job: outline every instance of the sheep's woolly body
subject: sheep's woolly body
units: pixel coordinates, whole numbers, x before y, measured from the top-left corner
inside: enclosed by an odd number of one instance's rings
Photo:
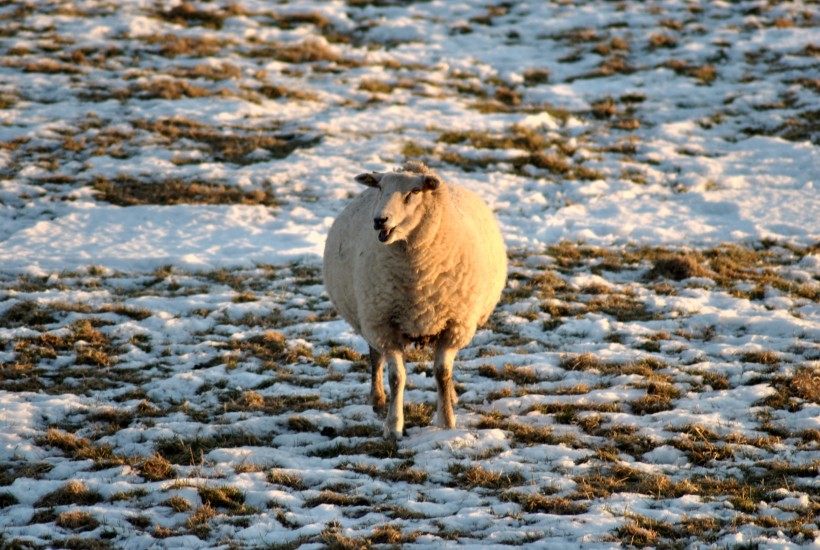
[[[329,232],[325,252],[325,283],[330,296],[343,318],[380,353],[399,353],[411,341],[428,341],[440,349],[458,350],[468,344],[479,325],[486,321],[500,297],[506,278],[506,253],[498,227],[488,207],[475,193],[457,186],[441,183],[433,190],[424,192],[416,214],[418,220],[405,239],[389,244],[380,243],[373,226],[375,213],[387,191],[380,188],[367,189],[353,200],[338,217]],[[434,174],[422,164],[409,164],[385,181],[393,182],[398,178],[413,180]]]
[[[372,228],[371,215],[378,190],[370,189],[359,195],[338,218],[328,238],[325,256],[325,280],[330,295],[343,317],[372,345],[381,351],[409,340],[437,336],[448,326],[447,335],[455,347],[462,348],[471,340],[477,326],[486,321],[499,298],[504,285],[506,270],[506,255],[497,226],[485,204],[473,193],[465,189],[442,184],[427,211],[414,239],[390,247],[379,243]]]

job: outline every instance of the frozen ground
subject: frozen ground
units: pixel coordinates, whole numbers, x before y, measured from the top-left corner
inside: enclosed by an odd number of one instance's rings
[[[0,546],[12,548],[321,548],[474,546],[727,548],[820,548],[820,260],[818,11],[811,2],[516,2],[458,1],[198,2],[175,5],[137,1],[0,2]],[[510,250],[509,285],[495,316],[458,359],[458,429],[444,432],[429,426],[435,392],[427,350],[412,350],[407,435],[398,445],[380,439],[380,421],[368,407],[365,344],[337,318],[321,286],[320,256],[329,223],[358,188],[351,178],[365,169],[387,170],[408,158],[422,158],[448,179],[478,191],[495,209]]]

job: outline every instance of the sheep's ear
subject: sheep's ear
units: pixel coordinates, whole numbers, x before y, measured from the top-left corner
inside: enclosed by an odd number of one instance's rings
[[[438,188],[441,182],[438,177],[431,175],[424,175],[422,182],[422,189],[426,191],[430,191],[434,190]]]
[[[382,174],[375,172],[370,173],[365,173],[355,176],[355,181],[364,185],[372,187],[378,187]]]

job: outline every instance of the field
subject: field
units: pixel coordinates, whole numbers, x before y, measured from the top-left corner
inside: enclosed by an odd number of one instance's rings
[[[284,2],[0,1],[0,548],[247,548],[532,547],[545,548],[820,548],[820,119],[817,4],[809,2],[561,1],[534,2],[349,0]],[[332,219],[359,189],[352,177],[367,170],[389,170],[409,159],[423,159],[445,178],[481,193],[496,214],[509,249],[508,283],[497,310],[456,361],[457,429],[433,428],[435,386],[429,349],[408,349],[407,435],[398,442],[383,440],[381,420],[370,408],[367,345],[337,316],[322,286],[321,252]]]

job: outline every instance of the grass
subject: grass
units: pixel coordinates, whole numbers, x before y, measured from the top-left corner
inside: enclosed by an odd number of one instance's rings
[[[559,515],[578,515],[586,513],[589,507],[586,503],[571,500],[567,498],[555,496],[549,496],[538,493],[521,493],[511,492],[504,495],[505,499],[520,505],[523,512],[528,514],[541,513]]]
[[[217,486],[213,487],[203,486],[199,486],[198,491],[199,497],[206,506],[210,506],[216,508],[223,508],[235,512],[239,510],[243,507],[245,499],[244,493],[240,490],[234,487],[228,486]]]
[[[719,247],[694,252],[649,248],[614,251],[573,243],[558,243],[545,252],[550,268],[534,267],[529,257],[511,257],[511,282],[503,303],[516,315],[494,319],[490,329],[505,358],[474,348],[474,362],[457,374],[462,412],[476,415],[466,428],[476,435],[499,429],[498,444],[443,450],[453,458],[443,473],[425,466],[425,453],[382,438],[380,424],[368,416],[349,418],[344,427],[328,429],[321,415],[337,415],[346,407],[366,407],[366,393],[335,402],[325,391],[351,376],[364,388],[370,379],[365,356],[350,347],[300,334],[312,347],[294,343],[291,331],[300,318],[287,309],[288,294],[277,294],[271,320],[228,338],[209,330],[190,337],[212,353],[185,369],[195,374],[211,368],[266,379],[255,388],[235,388],[223,374],[209,376],[186,403],[172,403],[146,394],[134,380],[118,402],[85,410],[72,421],[44,427],[34,442],[55,461],[91,461],[91,468],[130,468],[141,483],[160,483],[167,494],[157,503],[183,518],[174,527],[157,527],[141,487],[104,497],[85,484],[69,482],[42,496],[33,523],[57,523],[62,506],[87,506],[110,502],[135,510],[130,527],[165,539],[187,533],[208,540],[227,522],[243,523],[260,511],[247,505],[245,488],[229,475],[261,480],[275,493],[298,495],[303,507],[276,501],[269,510],[282,524],[300,528],[297,512],[325,506],[354,517],[377,512],[395,529],[325,533],[327,541],[338,535],[365,545],[384,540],[416,541],[419,513],[360,487],[377,482],[396,490],[409,486],[422,500],[431,488],[477,492],[512,505],[511,515],[579,516],[622,494],[637,493],[659,502],[690,495],[733,508],[741,525],[757,521],[762,529],[798,535],[806,533],[812,506],[795,511],[791,522],[760,519],[762,501],[773,507],[779,489],[798,491],[814,472],[811,466],[773,458],[782,445],[811,451],[820,438],[812,430],[787,430],[776,415],[801,413],[817,404],[815,376],[805,356],[811,349],[762,344],[683,365],[674,350],[727,338],[724,327],[681,323],[665,309],[641,308],[647,296],[674,297],[669,288],[685,293],[693,277],[677,274],[662,258],[693,258],[716,282],[713,288],[733,287],[749,273],[776,281],[806,252],[728,249],[718,260]],[[299,300],[321,277],[312,266],[296,265],[190,274],[171,267],[143,276],[139,285],[122,284],[123,275],[96,268],[58,278],[66,289],[94,291],[132,286],[119,304],[37,301],[37,293],[55,292],[49,284],[32,277],[11,281],[34,293],[3,311],[10,324],[35,327],[25,335],[2,343],[14,362],[2,363],[3,385],[34,380],[46,391],[89,391],[102,369],[115,381],[124,379],[127,369],[118,362],[125,344],[154,351],[159,364],[139,379],[172,376],[175,370],[163,362],[179,361],[180,351],[163,352],[158,333],[142,339],[112,331],[113,323],[147,327],[163,314],[141,296],[174,301],[186,296],[176,288],[220,289],[229,308],[271,300],[267,285],[280,278]],[[673,409],[690,392],[731,392],[746,385],[768,384],[772,392],[753,405],[755,430],[722,431],[698,423],[651,432],[640,427],[639,418]],[[595,346],[548,350],[543,362],[530,366],[509,338],[523,324],[540,329],[553,315],[568,320],[607,315],[627,328]],[[221,466],[215,477],[204,477],[221,453],[253,453],[280,436],[291,438],[293,451],[326,464],[345,479],[329,483],[298,468],[253,461]],[[728,526],[693,517],[669,527],[629,516],[610,535],[624,541],[654,540],[660,546],[676,537],[689,537],[701,525],[715,541]],[[171,418],[210,427],[195,437],[149,439],[154,455],[128,457],[99,439],[165,424]],[[577,453],[575,459],[548,467],[571,486],[538,488],[540,466],[498,467],[511,456],[543,449]],[[415,394],[406,407],[408,425],[428,434],[434,396],[429,368],[409,373]],[[639,467],[649,452],[673,448],[692,468],[679,475],[650,473]],[[45,478],[53,467],[46,463],[10,464],[0,467],[0,485]],[[233,422],[273,418],[275,433],[242,433],[232,427]],[[93,530],[94,511],[79,509],[92,515],[65,516],[59,521],[78,534]],[[86,364],[78,349],[102,350],[112,363]],[[604,282],[576,284],[574,278],[595,268]],[[67,373],[88,375],[87,385],[68,390]],[[236,328],[241,320],[222,316],[217,325]],[[216,319],[215,305],[197,319]],[[632,397],[599,399],[608,391]],[[12,497],[0,499],[6,507],[16,505]],[[629,289],[648,281],[639,294]],[[446,536],[464,538],[467,534],[451,531]],[[50,368],[53,361],[63,361],[58,371]],[[646,327],[637,337],[629,328]],[[322,543],[318,534],[304,540]]]
[[[349,507],[368,506],[371,504],[370,500],[362,496],[345,494],[340,493],[328,490],[323,490],[315,497],[308,499],[305,503],[306,508],[314,508],[320,505],[325,504],[333,506]]]
[[[154,48],[159,55],[169,58],[174,58],[182,56],[197,58],[204,58],[212,56],[216,54],[223,48],[230,45],[230,41],[217,38],[213,36],[206,35],[200,36],[182,36],[171,33],[166,34],[154,34],[146,36],[142,39],[148,46]]]
[[[56,519],[56,526],[64,528],[75,532],[90,531],[96,529],[101,523],[88,512],[82,511],[67,511],[59,514]]]
[[[266,151],[271,158],[285,158],[297,149],[315,145],[321,138],[294,134],[277,134],[273,131],[258,130],[236,130],[231,132],[185,118],[176,117],[152,121],[136,120],[131,123],[135,128],[151,134],[158,140],[159,144],[167,146],[183,140],[188,140],[203,148],[217,161],[245,165],[260,161],[248,154],[258,150]]]
[[[527,478],[519,471],[505,472],[487,469],[479,465],[475,464],[468,466],[457,463],[451,465],[448,469],[453,479],[452,483],[457,486],[469,488],[474,488],[478,487],[486,489],[507,489],[511,487],[527,484]]]
[[[161,454],[155,452],[151,457],[141,462],[139,466],[139,470],[141,475],[148,480],[153,481],[159,481],[176,478],[177,473],[169,461],[164,458]]]
[[[429,350],[410,350],[405,441],[387,443],[367,403],[369,365],[357,346],[326,337],[340,318],[320,292],[321,266],[314,262],[190,272],[170,265],[148,273],[117,273],[100,266],[53,273],[0,276],[0,390],[31,414],[18,451],[0,464],[0,509],[21,507],[20,486],[39,490],[32,518],[0,536],[1,547],[116,548],[129,539],[199,537],[202,546],[242,547],[235,532],[268,521],[296,534],[267,548],[483,544],[487,531],[464,529],[436,511],[447,502],[481,500],[475,507],[514,536],[500,544],[551,544],[539,525],[555,518],[558,526],[609,516],[599,544],[680,549],[694,544],[719,545],[739,533],[750,534],[749,544],[799,545],[813,539],[820,506],[812,491],[820,432],[794,419],[814,418],[819,402],[815,343],[798,330],[781,339],[758,329],[761,323],[807,326],[820,293],[812,262],[818,246],[764,241],[693,248],[554,242],[540,250],[512,250],[509,281],[499,308],[456,365],[458,425],[453,437],[443,441],[431,425],[435,396]],[[190,204],[263,206],[275,214],[302,205],[324,218],[322,201],[347,192],[321,183],[284,180],[285,169],[321,143],[333,150],[352,138],[365,149],[373,137],[396,139],[376,156],[382,163],[414,157],[497,190],[499,211],[508,216],[520,192],[543,193],[543,209],[524,213],[537,217],[594,200],[601,179],[617,192],[681,198],[694,191],[713,201],[730,183],[716,180],[690,186],[689,167],[714,160],[720,148],[702,151],[692,145],[705,136],[741,143],[753,135],[816,144],[817,109],[804,99],[820,89],[809,65],[819,48],[796,40],[813,27],[813,18],[796,4],[601,3],[616,19],[541,35],[520,24],[528,10],[508,2],[469,10],[453,25],[426,2],[346,1],[343,22],[321,6],[196,2],[149,6],[139,13],[156,31],[88,38],[64,30],[117,16],[128,6],[10,3],[0,13],[5,82],[0,101],[8,136],[1,142],[4,207],[32,223],[97,200],[122,207]],[[546,53],[513,73],[488,64],[407,61],[432,35],[455,41],[463,32]],[[433,104],[471,112],[457,124],[422,123],[379,131],[381,113]],[[656,110],[689,124],[692,144],[671,146],[683,166],[656,154],[669,144],[657,128]],[[660,510],[687,496],[693,513],[666,523],[613,504],[635,497]],[[650,84],[657,77],[668,81],[664,89],[731,90],[718,98],[691,98],[692,106],[673,105]],[[382,14],[411,9],[419,38],[387,32]],[[715,421],[680,420],[679,408],[695,399],[714,404]],[[76,114],[55,125],[29,113],[58,112],[65,93]],[[769,28],[791,41],[788,50],[754,48]],[[609,78],[631,74],[650,85],[628,90]],[[373,131],[347,131],[349,113],[375,124]],[[650,462],[648,453],[681,462],[674,470]],[[328,134],[311,120],[341,120]],[[115,507],[125,520],[109,526],[107,507]],[[335,157],[318,170],[332,183]],[[696,59],[684,47],[695,40],[704,46]],[[726,319],[742,314],[752,329]],[[766,100],[753,99],[764,80]],[[124,176],[108,166],[132,165]],[[266,511],[248,504],[269,499]]]
[[[103,501],[102,495],[98,492],[88,488],[82,481],[77,480],[73,480],[68,482],[59,488],[41,497],[34,505],[35,508],[52,507],[70,505],[92,505]]]
[[[197,437],[192,439],[174,439],[160,440],[155,443],[155,451],[171,464],[184,465],[196,465],[201,463],[204,459],[205,454],[217,448],[229,448],[249,445],[254,446],[261,442],[257,436],[238,433],[226,433],[222,435],[201,438]]]
[[[520,386],[538,383],[539,379],[533,369],[529,367],[516,367],[512,365],[506,364],[501,371],[497,370],[493,365],[481,365],[478,369],[478,374],[485,377],[495,380],[508,380]]]
[[[98,199],[120,206],[129,206],[153,204],[167,205],[186,204],[236,204],[253,205],[257,204],[272,207],[281,205],[270,190],[244,190],[222,184],[206,182],[187,182],[173,179],[158,181],[141,181],[131,177],[121,175],[112,180],[104,177],[97,177],[92,185],[96,192]]]
[[[412,468],[411,463],[403,462],[385,470],[380,470],[377,466],[358,463],[351,466],[352,471],[390,482],[402,482],[416,484],[422,484],[428,479],[428,472],[421,470]]]

